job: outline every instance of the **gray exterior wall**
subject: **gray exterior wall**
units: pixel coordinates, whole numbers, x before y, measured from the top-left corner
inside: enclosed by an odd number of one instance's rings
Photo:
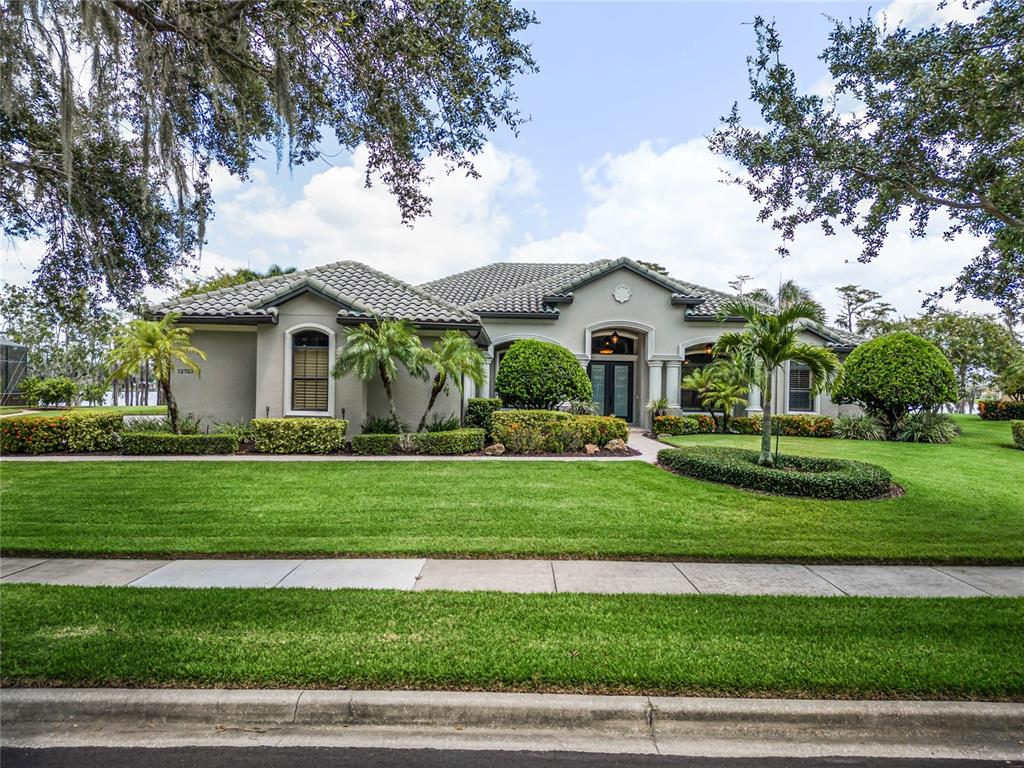
[[[192,344],[206,354],[207,360],[197,360],[200,367],[200,376],[196,376],[176,368],[172,371],[171,386],[182,414],[192,414],[203,421],[203,427],[220,422],[240,422],[253,418],[255,408],[257,373],[257,332],[252,326],[224,326],[219,329],[203,326],[193,327]]]

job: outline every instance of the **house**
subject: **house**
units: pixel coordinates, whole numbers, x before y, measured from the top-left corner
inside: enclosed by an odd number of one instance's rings
[[[493,382],[503,354],[516,339],[530,338],[554,342],[568,348],[588,371],[600,410],[642,424],[646,402],[664,395],[675,412],[703,411],[693,392],[680,391],[681,378],[710,361],[711,347],[720,334],[736,327],[737,319],[718,319],[722,306],[734,296],[665,276],[627,258],[586,263],[494,263],[413,287],[359,262],[345,261],[165,302],[150,309],[151,316],[180,312],[180,324],[193,328],[193,343],[208,355],[199,378],[182,369],[174,371],[171,382],[182,410],[211,421],[244,421],[258,416],[342,416],[357,425],[368,414],[386,414],[387,400],[380,381],[330,380],[330,367],[346,327],[373,320],[375,315],[406,319],[415,325],[426,344],[449,328],[463,330],[478,343],[489,364],[480,392],[469,386],[465,396],[493,396]],[[810,373],[794,363],[778,373],[776,411],[833,415],[839,411],[826,394],[810,395]],[[403,373],[393,389],[402,419],[414,425],[426,404],[430,386]],[[843,358],[861,339],[833,328],[808,325],[802,339],[831,348]],[[454,386],[435,405],[436,414],[460,413],[464,405]],[[747,412],[760,413],[760,393],[752,391]]]

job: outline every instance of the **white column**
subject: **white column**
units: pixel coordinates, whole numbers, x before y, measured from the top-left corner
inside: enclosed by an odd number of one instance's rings
[[[658,360],[648,361],[649,373],[649,383],[648,400],[654,400],[662,397],[662,373],[663,361]]]
[[[490,382],[493,357],[492,353],[487,352],[483,354],[485,362],[483,373],[483,380],[477,396],[486,398],[491,397],[491,384]]]
[[[670,360],[665,363],[666,371],[666,395],[668,399],[669,407],[678,409],[680,406],[680,391],[681,361],[677,360]]]
[[[745,410],[748,415],[757,415],[762,413],[761,396],[760,388],[756,385],[752,384],[749,389],[748,398],[748,404]]]

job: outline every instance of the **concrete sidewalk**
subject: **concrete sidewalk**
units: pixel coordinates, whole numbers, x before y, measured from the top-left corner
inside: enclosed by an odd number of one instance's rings
[[[403,558],[291,559],[207,559],[183,560],[1,558],[0,583],[30,583],[150,587],[270,587],[330,589],[358,588],[418,591],[434,589],[464,591],[689,594],[940,597],[1024,596],[1024,567],[859,565],[824,565],[572,560],[459,560]]]

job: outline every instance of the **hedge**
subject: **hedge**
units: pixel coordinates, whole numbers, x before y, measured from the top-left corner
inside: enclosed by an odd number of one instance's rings
[[[692,415],[670,415],[656,416],[654,420],[656,434],[683,435],[710,433],[715,432],[716,426],[714,418],[705,414],[696,414]]]
[[[400,445],[400,436],[396,434],[367,433],[353,436],[352,441],[353,452],[360,455],[386,455],[398,452]]]
[[[28,416],[7,418],[0,421],[0,453],[17,453],[40,454],[65,451],[82,452],[113,451],[118,447],[119,434],[123,426],[123,417],[119,414],[70,413],[53,416]]]
[[[470,398],[467,403],[464,421],[466,427],[483,429],[488,437],[491,435],[493,413],[503,407],[503,401],[499,398]]]
[[[782,455],[776,457],[777,463],[775,468],[760,466],[757,462],[760,452],[742,449],[693,446],[665,449],[658,453],[658,463],[671,471],[693,478],[723,483],[748,489],[792,496],[845,500],[877,498],[888,493],[892,484],[891,474],[881,466],[849,460]]]
[[[521,339],[513,343],[502,358],[495,380],[495,390],[506,404],[519,408],[535,409],[552,408],[562,403],[572,401],[590,401],[592,397],[592,384],[584,368],[572,353],[566,348],[554,343],[531,339]]]
[[[493,414],[492,440],[503,444],[509,453],[560,453],[581,451],[588,442],[603,448],[611,439],[628,440],[628,426],[624,420],[608,416],[574,415],[562,411],[525,409],[498,411]]]
[[[438,432],[430,432],[418,433],[413,436],[413,441],[418,453],[434,455],[456,455],[483,450],[485,439],[485,431],[480,428],[463,428],[461,429]]]
[[[805,437],[834,437],[835,422],[832,418],[818,415],[788,414],[786,415],[773,415],[771,421],[773,434],[777,433],[784,436]],[[731,418],[729,422],[731,430],[739,434],[760,434],[762,429],[762,418],[758,416]]]
[[[984,420],[1024,420],[1024,401],[1002,400],[979,400],[978,405],[979,417]]]
[[[121,453],[128,455],[208,455],[237,453],[240,441],[236,435],[219,433],[209,434],[177,434],[168,432],[148,431],[129,431],[122,434],[121,441]]]
[[[251,421],[255,451],[262,453],[285,454],[323,454],[336,452],[344,449],[348,421],[344,419],[324,418],[264,418]]]
[[[1010,423],[1014,445],[1018,448],[1024,450],[1024,420],[1015,420]]]

